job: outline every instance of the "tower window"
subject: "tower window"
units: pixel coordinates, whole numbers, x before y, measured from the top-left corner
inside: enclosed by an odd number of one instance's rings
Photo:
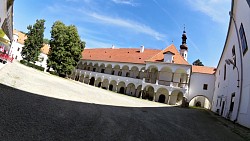
[[[241,43],[242,51],[243,51],[243,55],[245,55],[245,53],[246,53],[248,49],[247,42],[244,30],[244,29],[242,22],[239,30]]]
[[[204,84],[203,86],[203,90],[207,90],[208,88],[208,84]]]
[[[19,51],[21,49],[19,48],[16,50]]]

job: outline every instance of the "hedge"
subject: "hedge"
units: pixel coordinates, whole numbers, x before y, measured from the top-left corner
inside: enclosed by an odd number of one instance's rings
[[[45,68],[40,66],[38,66],[29,62],[28,62],[24,60],[20,60],[20,63],[25,65],[36,69],[42,71],[44,71]]]

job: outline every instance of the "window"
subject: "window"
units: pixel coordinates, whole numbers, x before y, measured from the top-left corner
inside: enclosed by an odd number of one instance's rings
[[[229,112],[230,110],[232,113],[234,106],[235,94],[234,92],[231,96],[231,100]]]
[[[19,48],[16,50],[19,51],[21,49]]]
[[[232,49],[232,57],[236,56],[235,55],[235,44]]]
[[[248,48],[245,34],[243,26],[243,24],[241,24],[239,32],[240,34],[241,45],[243,53],[243,55],[247,52]]]
[[[93,68],[93,72],[97,71],[96,70],[96,68]]]
[[[236,57],[235,48],[235,44],[232,49],[232,54],[233,60],[235,64],[235,66],[233,66],[233,69],[235,69],[236,63]]]
[[[115,71],[113,70],[111,74],[114,75]]]
[[[203,86],[203,90],[207,90],[208,88],[208,84],[204,84]]]
[[[220,87],[220,83],[218,83],[218,89]]]
[[[89,72],[90,68],[89,66],[87,70],[88,70]]]
[[[226,63],[224,66],[224,80],[226,80]]]

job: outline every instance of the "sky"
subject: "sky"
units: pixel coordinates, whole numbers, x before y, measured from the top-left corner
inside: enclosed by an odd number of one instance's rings
[[[174,43],[178,51],[182,41],[181,37],[185,26],[187,36],[188,56],[188,61],[190,64],[197,59],[201,60],[205,66],[209,66],[216,67],[222,52],[224,45],[228,28],[229,20],[229,13],[231,6],[231,0],[41,0],[16,0],[14,3],[14,28],[27,33],[27,25],[33,25],[37,19],[46,19],[44,37],[50,39],[51,28],[54,22],[59,20],[68,25],[75,25],[82,40],[86,42],[86,48],[111,48],[113,44],[117,48],[138,48],[142,45],[147,49],[163,49]]]

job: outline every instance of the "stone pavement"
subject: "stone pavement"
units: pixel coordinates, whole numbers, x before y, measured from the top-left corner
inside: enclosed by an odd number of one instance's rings
[[[222,117],[210,111],[208,111],[211,115],[215,117],[219,122],[220,120],[220,123],[229,129],[243,138],[248,141],[250,141],[250,129],[233,122]]]
[[[244,136],[237,134],[225,125],[213,114],[207,111],[196,109],[175,107],[123,95],[104,90],[77,82],[56,77],[30,68],[17,63],[13,63],[5,66],[0,72],[0,140],[12,141],[19,140],[113,140],[117,141],[138,140],[146,140],[192,141],[245,141]]]

